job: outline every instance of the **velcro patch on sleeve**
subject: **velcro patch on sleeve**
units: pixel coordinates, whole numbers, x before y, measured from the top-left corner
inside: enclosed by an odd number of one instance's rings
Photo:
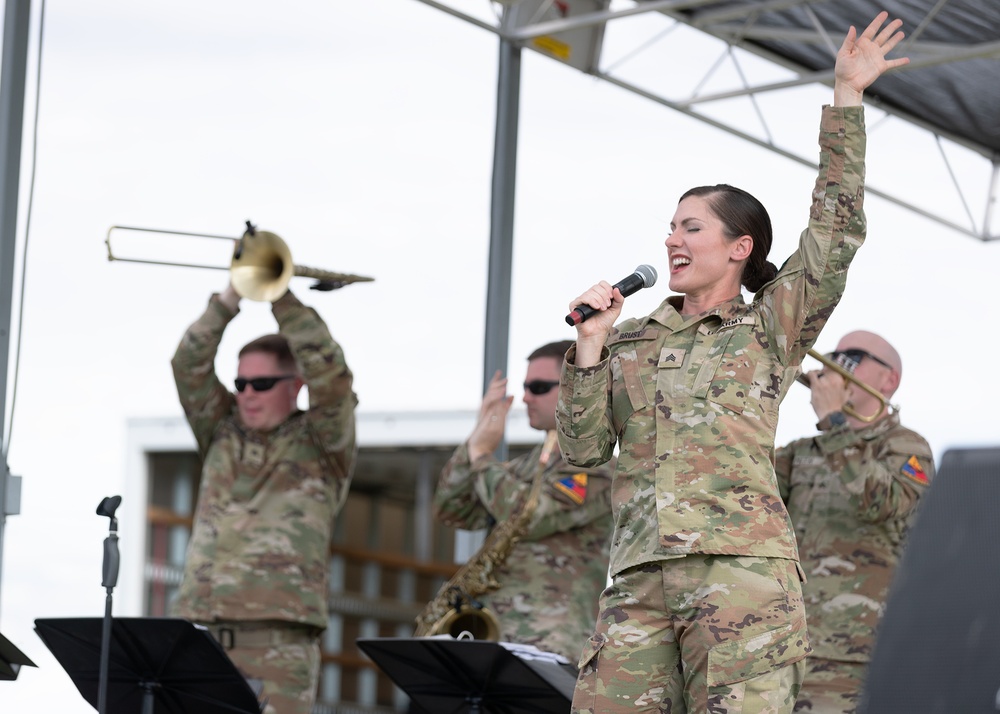
[[[587,474],[583,473],[578,473],[560,480],[555,483],[555,488],[567,496],[576,504],[582,504],[586,497],[587,485]]]

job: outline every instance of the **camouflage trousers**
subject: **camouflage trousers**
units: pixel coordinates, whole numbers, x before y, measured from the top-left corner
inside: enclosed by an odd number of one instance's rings
[[[806,671],[802,686],[798,696],[794,711],[812,714],[856,714],[868,664],[860,662],[848,662],[809,657],[806,662]]]
[[[751,557],[694,555],[637,567],[621,572],[601,596],[598,624],[583,653],[572,706],[574,714],[656,713],[661,714],[791,714],[799,688],[809,648],[797,564],[789,560]]]
[[[317,692],[320,664],[319,631],[315,628],[294,623],[270,621],[254,622],[237,622],[203,623],[218,641],[241,673],[250,680],[257,680],[262,686],[261,700],[268,700],[263,714],[310,714]]]

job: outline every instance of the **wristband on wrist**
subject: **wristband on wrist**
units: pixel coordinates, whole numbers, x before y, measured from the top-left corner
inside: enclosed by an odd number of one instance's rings
[[[838,410],[828,414],[816,424],[818,430],[827,431],[846,424],[846,417],[843,412]]]

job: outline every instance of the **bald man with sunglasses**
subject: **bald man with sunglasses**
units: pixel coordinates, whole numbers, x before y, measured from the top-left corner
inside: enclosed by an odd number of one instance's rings
[[[880,335],[858,330],[842,337],[830,359],[885,397],[885,404],[832,370],[819,370],[808,373],[812,405],[819,420],[817,436],[800,439],[776,451],[775,467],[779,488],[795,530],[801,564],[807,579],[803,593],[812,651],[794,711],[815,714],[846,714],[855,712],[890,584],[920,499],[935,476],[931,449],[923,437],[900,424],[899,413],[888,405],[900,382],[902,365],[898,352]],[[855,415],[875,418],[865,423]]]
[[[230,392],[217,377],[213,363],[225,329],[238,313],[240,297],[232,287],[212,296],[204,314],[187,330],[171,362],[180,401],[195,437],[203,466],[198,500],[182,583],[173,606],[174,614],[206,626],[244,675],[262,682],[267,714],[309,714],[315,699],[320,665],[319,635],[327,626],[327,585],[329,547],[336,516],[345,500],[353,471],[356,448],[354,412],[357,401],[344,355],[318,314],[288,291],[271,304],[280,332],[251,341],[240,351],[234,392]],[[309,410],[297,409],[297,397],[303,385],[309,386]]]
[[[526,644],[564,656],[575,665],[596,621],[598,597],[606,585],[612,523],[610,497],[612,463],[596,469],[582,469],[563,462],[556,448],[544,469],[539,499],[527,529],[497,574],[502,587],[478,599],[499,616],[502,641]],[[499,372],[492,378],[483,399],[476,425],[466,442],[458,448],[441,474],[433,502],[437,519],[456,528],[475,530],[516,517],[525,503],[539,464],[541,444],[526,455],[502,463],[493,456],[503,439],[507,415],[515,397],[507,394],[507,381]],[[531,428],[546,432],[554,430],[560,370],[563,358],[572,341],[560,341],[541,346],[529,355],[523,398]]]

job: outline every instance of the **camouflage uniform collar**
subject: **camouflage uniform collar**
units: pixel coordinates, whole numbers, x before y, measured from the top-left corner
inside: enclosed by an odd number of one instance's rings
[[[680,310],[683,305],[684,295],[676,295],[666,298],[654,312],[649,315],[649,319],[657,322],[673,330],[678,330],[690,324],[715,318],[720,323],[739,318],[748,314],[749,308],[741,293],[730,300],[720,304],[705,312],[695,315],[681,315]]]
[[[280,436],[288,429],[290,425],[295,423],[301,415],[305,414],[304,410],[298,409],[294,410],[285,420],[272,429],[265,431],[247,427],[243,424],[238,415],[238,410],[234,407],[231,417],[231,420],[240,436],[250,441],[259,443],[263,443],[274,437]]]
[[[862,439],[869,440],[875,439],[883,435],[901,424],[898,410],[891,410],[889,415],[872,424],[865,425],[863,428],[858,430],[858,434]]]
[[[884,437],[890,432],[898,427],[900,423],[898,412],[893,411],[886,417],[870,425],[866,425],[859,429],[853,429],[848,425],[821,432],[812,438],[815,445],[823,455],[828,455],[838,453],[849,447],[856,447],[862,443],[875,441]]]

